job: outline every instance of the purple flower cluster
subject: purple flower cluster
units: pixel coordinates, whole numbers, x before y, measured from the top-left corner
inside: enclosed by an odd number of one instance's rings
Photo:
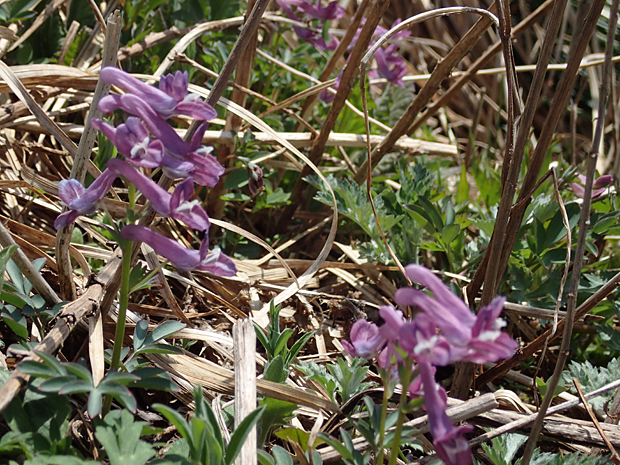
[[[607,186],[613,183],[613,176],[609,175],[603,175],[596,179],[593,184],[592,199],[594,199],[602,195],[605,191]],[[586,177],[580,174],[578,177],[578,182],[571,183],[570,186],[576,196],[584,199],[585,191]]]
[[[337,1],[334,1],[325,6],[321,6],[321,0],[312,1],[310,0],[276,0],[278,4],[289,19],[301,22],[305,18],[311,20],[321,20],[323,21],[342,18],[345,13],[343,8],[339,6]],[[339,42],[333,35],[329,34],[329,41],[325,40],[321,33],[305,28],[294,26],[294,30],[299,38],[309,43],[322,50],[329,51],[335,50]],[[297,13],[291,8],[296,7]],[[298,13],[302,14],[301,18]]]
[[[400,354],[404,354],[416,362],[416,369],[419,375],[408,388],[411,397],[423,395],[436,450],[440,458],[448,465],[456,464],[463,465],[471,463],[471,456],[467,441],[462,434],[467,428],[453,426],[445,412],[447,396],[444,390],[434,379],[435,367],[466,361],[480,364],[510,357],[518,347],[518,343],[501,330],[505,323],[499,317],[506,299],[499,297],[475,314],[457,297],[430,270],[418,265],[408,265],[405,272],[411,280],[428,288],[433,293],[433,297],[419,290],[403,287],[395,293],[395,301],[402,306],[410,306],[420,310],[411,321],[406,321],[400,311],[390,306],[382,307],[379,312],[384,324],[379,327],[365,320],[359,320],[353,325],[350,335],[351,342],[342,341],[346,350],[354,356],[370,359],[377,356],[380,368],[388,370],[402,359]]]
[[[210,154],[211,149],[200,145],[207,125],[202,124],[189,143],[180,138],[166,120],[174,115],[183,115],[201,121],[207,121],[216,117],[216,111],[196,95],[188,93],[188,74],[180,72],[162,77],[158,89],[143,83],[117,68],[107,67],[101,70],[101,78],[105,83],[118,86],[127,92],[122,95],[109,95],[101,99],[99,106],[100,111],[107,113],[120,109],[132,115],[125,122],[115,127],[100,119],[93,119],[92,126],[101,131],[116,147],[119,153],[125,156],[126,161],[114,158],[109,161],[106,169],[87,189],[76,179],[61,180],[58,187],[59,198],[70,209],[57,217],[55,227],[59,229],[75,221],[79,216],[94,213],[117,177],[121,176],[134,185],[150,203],[153,209],[162,216],[172,218],[206,234],[199,251],[187,249],[176,242],[147,228],[135,225],[127,225],[120,231],[123,239],[145,242],[181,270],[196,270],[209,271],[222,276],[232,276],[236,274],[235,264],[218,249],[208,251],[209,218],[198,200],[194,200],[194,183],[205,186],[215,186],[224,170],[220,163]],[[160,167],[165,174],[174,179],[183,179],[170,194],[135,167],[152,168]]]

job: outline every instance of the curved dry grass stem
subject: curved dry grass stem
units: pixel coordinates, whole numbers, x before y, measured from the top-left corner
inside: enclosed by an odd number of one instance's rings
[[[400,32],[408,29],[412,26],[428,20],[443,16],[448,16],[458,14],[472,13],[489,18],[499,30],[500,24],[496,15],[487,10],[472,7],[462,6],[455,7],[438,8],[414,16],[400,23],[392,28],[373,44],[361,61],[360,68],[365,67],[378,49],[395,35]]]
[[[451,71],[465,55],[471,51],[477,40],[493,21],[487,16],[483,16],[468,32],[448,53],[438,64],[424,86],[415,96],[410,104],[381,144],[373,150],[368,160],[364,161],[354,178],[359,185],[366,179],[367,163],[371,169],[390,151],[401,137],[406,134],[413,120],[429,102],[437,91],[444,80],[449,76]]]

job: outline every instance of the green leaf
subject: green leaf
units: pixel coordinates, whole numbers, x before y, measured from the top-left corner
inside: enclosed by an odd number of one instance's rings
[[[276,465],[276,462],[272,456],[270,455],[265,451],[261,449],[257,449],[258,457],[258,461],[260,465]],[[278,447],[280,446],[274,446],[275,447],[273,448]]]
[[[240,423],[231,436],[230,441],[226,450],[225,463],[227,465],[231,465],[238,455],[245,441],[251,430],[257,423],[264,411],[264,407],[253,410],[241,423]]]
[[[451,244],[456,238],[460,232],[461,228],[459,224],[452,223],[447,225],[442,229],[441,234],[442,239],[446,245]]]
[[[4,277],[7,264],[11,257],[18,247],[17,245],[11,245],[11,246],[4,248],[0,251],[0,291],[2,290],[4,283]]]
[[[303,334],[292,346],[285,358],[285,364],[288,368],[293,361],[297,356],[301,350],[310,339],[314,336],[314,331],[307,333]]]
[[[284,359],[281,355],[277,355],[269,361],[265,367],[264,372],[264,379],[268,381],[279,383],[283,383],[288,376],[288,368],[285,366]]]
[[[276,342],[274,351],[274,355],[284,356],[286,353],[288,339],[293,335],[293,330],[289,328],[285,328],[280,334]]]
[[[467,179],[467,169],[464,163],[462,167],[458,185],[457,192],[455,200],[457,204],[465,203],[469,199],[469,185]]]
[[[107,414],[104,421],[96,420],[95,436],[102,445],[107,455],[111,465],[143,465],[151,458],[157,454],[151,445],[145,442],[140,440],[140,435],[145,422],[134,421],[133,415],[126,410],[114,410]]]
[[[259,448],[265,442],[269,433],[274,427],[287,424],[294,411],[297,407],[297,405],[289,402],[271,398],[265,398],[260,401],[261,406],[266,407],[257,425],[257,432]]]
[[[153,409],[164,416],[177,430],[183,439],[184,438],[189,444],[193,444],[193,435],[190,428],[188,423],[183,416],[182,416],[175,410],[167,406],[160,404],[154,404]]]
[[[167,337],[168,337],[186,327],[186,325],[182,323],[177,321],[169,320],[157,326],[152,332],[148,334],[145,341],[145,345],[153,344]]]
[[[31,376],[48,378],[53,377],[59,375],[53,368],[46,365],[40,362],[33,361],[29,360],[25,360],[18,365],[18,369],[23,373]]]
[[[293,465],[293,460],[290,454],[283,448],[275,444],[272,449],[272,454],[274,457],[276,465]],[[319,465],[315,462],[314,463],[315,465]]]
[[[134,351],[138,351],[144,344],[147,335],[148,329],[148,322],[145,320],[140,320],[136,325],[134,332],[133,345]]]
[[[3,320],[9,327],[20,339],[27,340],[29,336],[26,320],[19,309],[14,307],[11,305],[5,305],[1,313]]]

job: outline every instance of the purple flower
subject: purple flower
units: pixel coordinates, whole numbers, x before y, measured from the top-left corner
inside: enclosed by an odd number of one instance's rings
[[[377,69],[378,73],[392,83],[404,88],[404,83],[401,78],[407,74],[407,69],[404,59],[396,53],[398,46],[394,44],[387,47],[385,50],[379,49],[375,52],[374,57],[377,63]],[[376,74],[372,72],[368,74]]]
[[[103,113],[109,113],[119,108],[132,115],[140,117],[144,122],[153,136],[161,142],[167,150],[177,155],[182,156],[190,150],[189,144],[183,141],[169,124],[143,99],[138,96],[131,94],[123,95],[109,95],[101,99],[99,106],[99,110]]]
[[[610,185],[613,181],[613,176],[609,175],[603,175],[594,181],[593,185],[592,196],[591,198],[594,199],[602,195],[605,191],[606,186]],[[571,189],[573,190],[574,194],[581,198],[584,198],[585,192],[585,185],[587,180],[585,176],[580,174],[578,177],[578,183],[575,182],[570,184]]]
[[[401,328],[405,322],[403,314],[400,310],[398,310],[391,306],[384,306],[379,309],[379,314],[384,321],[384,324],[379,329],[382,336],[386,341],[394,342],[398,339],[398,335]]]
[[[125,123],[115,128],[103,120],[97,119],[92,119],[92,126],[96,129],[100,130],[117,148],[118,152],[125,156],[130,162],[137,166],[141,166],[147,168],[155,168],[159,166],[164,156],[164,151],[163,144],[158,140],[150,138],[149,133],[137,117],[129,117]]]
[[[450,311],[454,309],[449,307],[430,297],[421,291],[409,288],[402,288],[397,290],[394,298],[399,305],[416,307],[420,309],[427,315],[432,318],[435,326],[440,329],[445,337],[454,344],[463,345],[467,344],[471,338],[471,327],[475,322],[475,318],[469,318],[463,321],[456,312]],[[467,307],[461,300],[459,306]],[[452,293],[446,288],[444,288],[447,293]],[[474,317],[469,309],[466,310]]]
[[[160,162],[164,173],[174,179],[181,178],[190,178],[200,185],[215,186],[224,170],[220,163],[210,154],[211,148],[199,147],[207,126],[201,125],[194,135],[190,143],[184,142],[169,124],[163,119],[143,100],[135,95],[126,94],[121,96],[109,96],[101,100],[99,107],[102,112],[108,112],[120,108],[127,112],[140,117],[153,135],[162,145],[165,150]]]
[[[166,119],[174,115],[185,115],[197,120],[208,121],[215,118],[217,114],[213,108],[205,102],[201,101],[197,95],[188,93],[188,74],[179,71],[174,75],[161,76],[159,89],[146,84],[134,78],[127,73],[115,67],[104,67],[100,73],[100,77],[105,83],[117,86],[141,99],[162,117]],[[106,96],[101,100],[99,108],[105,113],[110,112],[102,110],[108,105],[113,105],[116,96]]]
[[[424,392],[424,402],[428,417],[430,431],[433,436],[433,443],[439,457],[443,460],[446,465],[467,465],[472,463],[470,449],[467,440],[463,437],[463,433],[469,431],[472,427],[454,427],[446,413],[446,397],[445,392],[442,387],[437,384],[434,378],[434,371],[432,365],[426,362],[419,362],[418,367]]]
[[[283,0],[287,3],[295,6],[309,16],[314,19],[329,20],[342,18],[345,13],[344,9],[340,6],[339,6],[337,1],[331,2],[326,6],[321,6],[320,0],[315,4],[305,0]]]
[[[460,353],[462,350],[454,350],[445,337],[437,333],[437,328],[433,323],[431,319],[424,314],[420,314],[411,322],[405,323],[398,333],[399,337],[400,347],[413,358],[418,361],[423,361],[438,366],[445,366],[459,359],[454,352]]]
[[[189,178],[177,185],[172,195],[167,192],[151,179],[120,159],[111,159],[108,163],[108,168],[117,175],[121,175],[134,185],[150,202],[154,210],[163,216],[178,220],[199,231],[208,231],[210,224],[208,216],[197,200],[190,200],[194,193],[193,183]]]
[[[86,189],[78,180],[74,179],[61,180],[58,186],[58,194],[61,200],[69,209],[69,210],[59,215],[56,219],[54,224],[56,231],[73,222],[80,216],[94,213],[97,209],[97,205],[107,194],[116,178],[116,174],[107,169]]]
[[[386,340],[380,334],[379,329],[376,325],[365,320],[357,320],[351,329],[350,336],[351,342],[342,339],[343,346],[352,356],[369,359],[375,357],[379,351],[385,344]]]
[[[325,51],[332,51],[336,49],[339,43],[339,42],[332,34],[328,34],[331,40],[327,43],[320,33],[316,32],[306,29],[295,26],[293,29],[299,38],[309,43],[319,49]]]
[[[208,239],[206,235],[202,242],[199,250],[187,249],[174,240],[161,235],[145,227],[136,225],[127,225],[121,231],[121,236],[126,240],[145,242],[150,246],[160,255],[166,258],[178,269],[182,271],[206,271],[224,277],[231,277],[235,275],[237,271],[233,261],[228,257],[223,254],[219,248],[212,250],[208,250]]]
[[[333,35],[329,34],[331,41],[327,43],[320,33],[311,31],[294,25],[293,29],[299,38],[313,45],[319,49],[326,51],[331,51],[335,50],[339,43],[339,42]],[[278,4],[289,19],[292,19],[296,21],[301,22],[300,18],[295,13],[289,4],[295,4],[287,0],[276,0]],[[298,0],[299,3],[307,3],[302,0]]]
[[[443,365],[460,360],[478,363],[492,362],[511,356],[518,347],[518,343],[500,330],[505,324],[499,317],[503,308],[504,298],[497,298],[476,315],[441,282],[430,270],[418,265],[407,265],[406,270],[407,276],[413,281],[428,286],[433,293],[434,299],[419,290],[407,288],[400,288],[393,297],[398,304],[416,307],[423,311],[400,333],[400,346],[418,360],[420,356],[438,365]]]
[[[480,309],[475,323],[472,329],[472,339],[468,345],[468,351],[463,360],[481,364],[489,362],[494,362],[500,359],[511,357],[520,345],[506,333],[500,330],[505,326],[505,323],[499,316],[502,310],[506,299],[503,297],[497,297],[488,305]]]

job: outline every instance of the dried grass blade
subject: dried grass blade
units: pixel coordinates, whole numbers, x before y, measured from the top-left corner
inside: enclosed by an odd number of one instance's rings
[[[77,147],[74,143],[55,122],[50,119],[45,112],[32,97],[21,82],[15,75],[11,69],[0,59],[0,76],[7,84],[16,95],[28,108],[37,119],[41,125],[47,129],[73,157],[77,151]]]

